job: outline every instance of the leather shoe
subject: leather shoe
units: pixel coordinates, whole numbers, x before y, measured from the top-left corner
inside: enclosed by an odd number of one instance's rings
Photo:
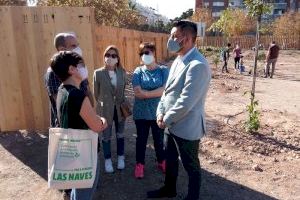
[[[147,192],[147,198],[165,198],[163,197],[171,198],[176,197],[177,194],[176,191],[167,189],[165,186],[161,187],[160,189]]]

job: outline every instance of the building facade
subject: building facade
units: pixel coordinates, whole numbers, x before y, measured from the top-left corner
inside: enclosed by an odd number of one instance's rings
[[[211,10],[213,18],[218,18],[221,14],[221,12],[229,7],[234,8],[245,8],[243,2],[243,0],[196,0],[195,3],[195,8],[208,8]],[[288,11],[295,12],[300,12],[300,0],[270,0],[268,1],[271,5],[272,3],[272,8],[270,18],[273,19],[280,16],[286,12]]]
[[[229,7],[236,8],[242,7],[243,3],[243,1],[241,0],[196,0],[195,8],[206,8],[210,9],[212,13],[212,17],[217,18],[221,15],[221,12]]]

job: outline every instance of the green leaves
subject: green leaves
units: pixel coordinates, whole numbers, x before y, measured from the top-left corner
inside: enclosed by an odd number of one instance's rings
[[[258,100],[252,100],[250,104],[246,106],[246,109],[248,113],[248,117],[244,125],[245,128],[247,132],[251,133],[257,131],[259,131],[258,130],[260,126],[260,113],[257,108],[258,106]],[[243,93],[246,94],[247,92]]]
[[[257,58],[257,60],[262,61],[264,61],[266,59],[266,55],[264,51],[259,51]]]
[[[209,30],[222,32],[225,36],[226,37],[237,36],[242,35],[248,32],[252,29],[254,28],[254,22],[245,12],[245,11],[238,9],[233,9],[229,8],[225,10],[224,10],[221,15],[219,20],[215,22],[210,26]]]
[[[264,14],[267,14],[271,12],[271,6],[267,1],[263,0],[244,0],[244,5],[245,3],[247,10],[248,8],[248,15],[252,17],[260,17]]]
[[[213,60],[212,60],[215,65],[216,69],[217,68],[219,63],[220,63],[220,57],[218,55],[214,55]]]

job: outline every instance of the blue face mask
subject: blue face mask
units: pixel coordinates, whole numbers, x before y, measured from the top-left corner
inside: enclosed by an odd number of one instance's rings
[[[177,52],[181,50],[182,47],[181,47],[179,42],[176,40],[176,41],[172,38],[170,37],[168,40],[167,45],[167,49],[171,52],[177,53]]]

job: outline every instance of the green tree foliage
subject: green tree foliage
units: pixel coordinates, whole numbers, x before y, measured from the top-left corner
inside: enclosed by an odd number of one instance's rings
[[[244,5],[245,3],[247,10],[248,8],[248,15],[252,17],[257,19],[257,20],[261,21],[261,19],[262,15],[270,13],[271,9],[271,5],[268,3],[271,1],[265,0],[244,0]]]
[[[162,33],[169,33],[170,31],[167,25],[166,25],[161,21],[159,20],[154,23],[156,24],[150,24],[152,25],[148,24],[144,23],[144,24],[138,26],[136,29],[143,31],[157,32]]]
[[[249,113],[248,118],[245,124],[245,128],[247,132],[253,132],[258,131],[258,130],[260,126],[260,122],[259,118],[260,114],[257,108],[258,104],[258,102],[257,100],[252,103],[254,104],[247,105],[246,109],[248,112]]]
[[[229,8],[225,10],[224,10],[221,15],[219,19],[210,26],[209,30],[218,31],[223,33],[226,38],[233,36],[237,36],[242,35],[248,32],[253,29],[254,25],[254,22],[243,10],[239,9],[233,9]]]
[[[95,10],[95,19],[97,23],[105,25],[115,26],[129,28],[134,28],[141,24],[143,20],[137,11],[136,11],[134,3],[127,0],[39,0],[37,5],[48,6],[70,6],[89,7],[93,7]]]
[[[181,14],[181,16],[177,17],[176,17],[170,21],[179,21],[184,19],[188,19],[193,16],[194,11],[193,11],[192,7],[191,9],[189,9]]]
[[[170,22],[165,25],[164,28],[164,32],[170,33],[171,29],[172,29],[173,25],[176,21],[178,21],[186,19],[191,19],[191,17],[192,17],[194,13],[193,9],[188,9],[188,10],[182,13],[181,16],[177,17],[173,18],[175,19],[170,19]]]

